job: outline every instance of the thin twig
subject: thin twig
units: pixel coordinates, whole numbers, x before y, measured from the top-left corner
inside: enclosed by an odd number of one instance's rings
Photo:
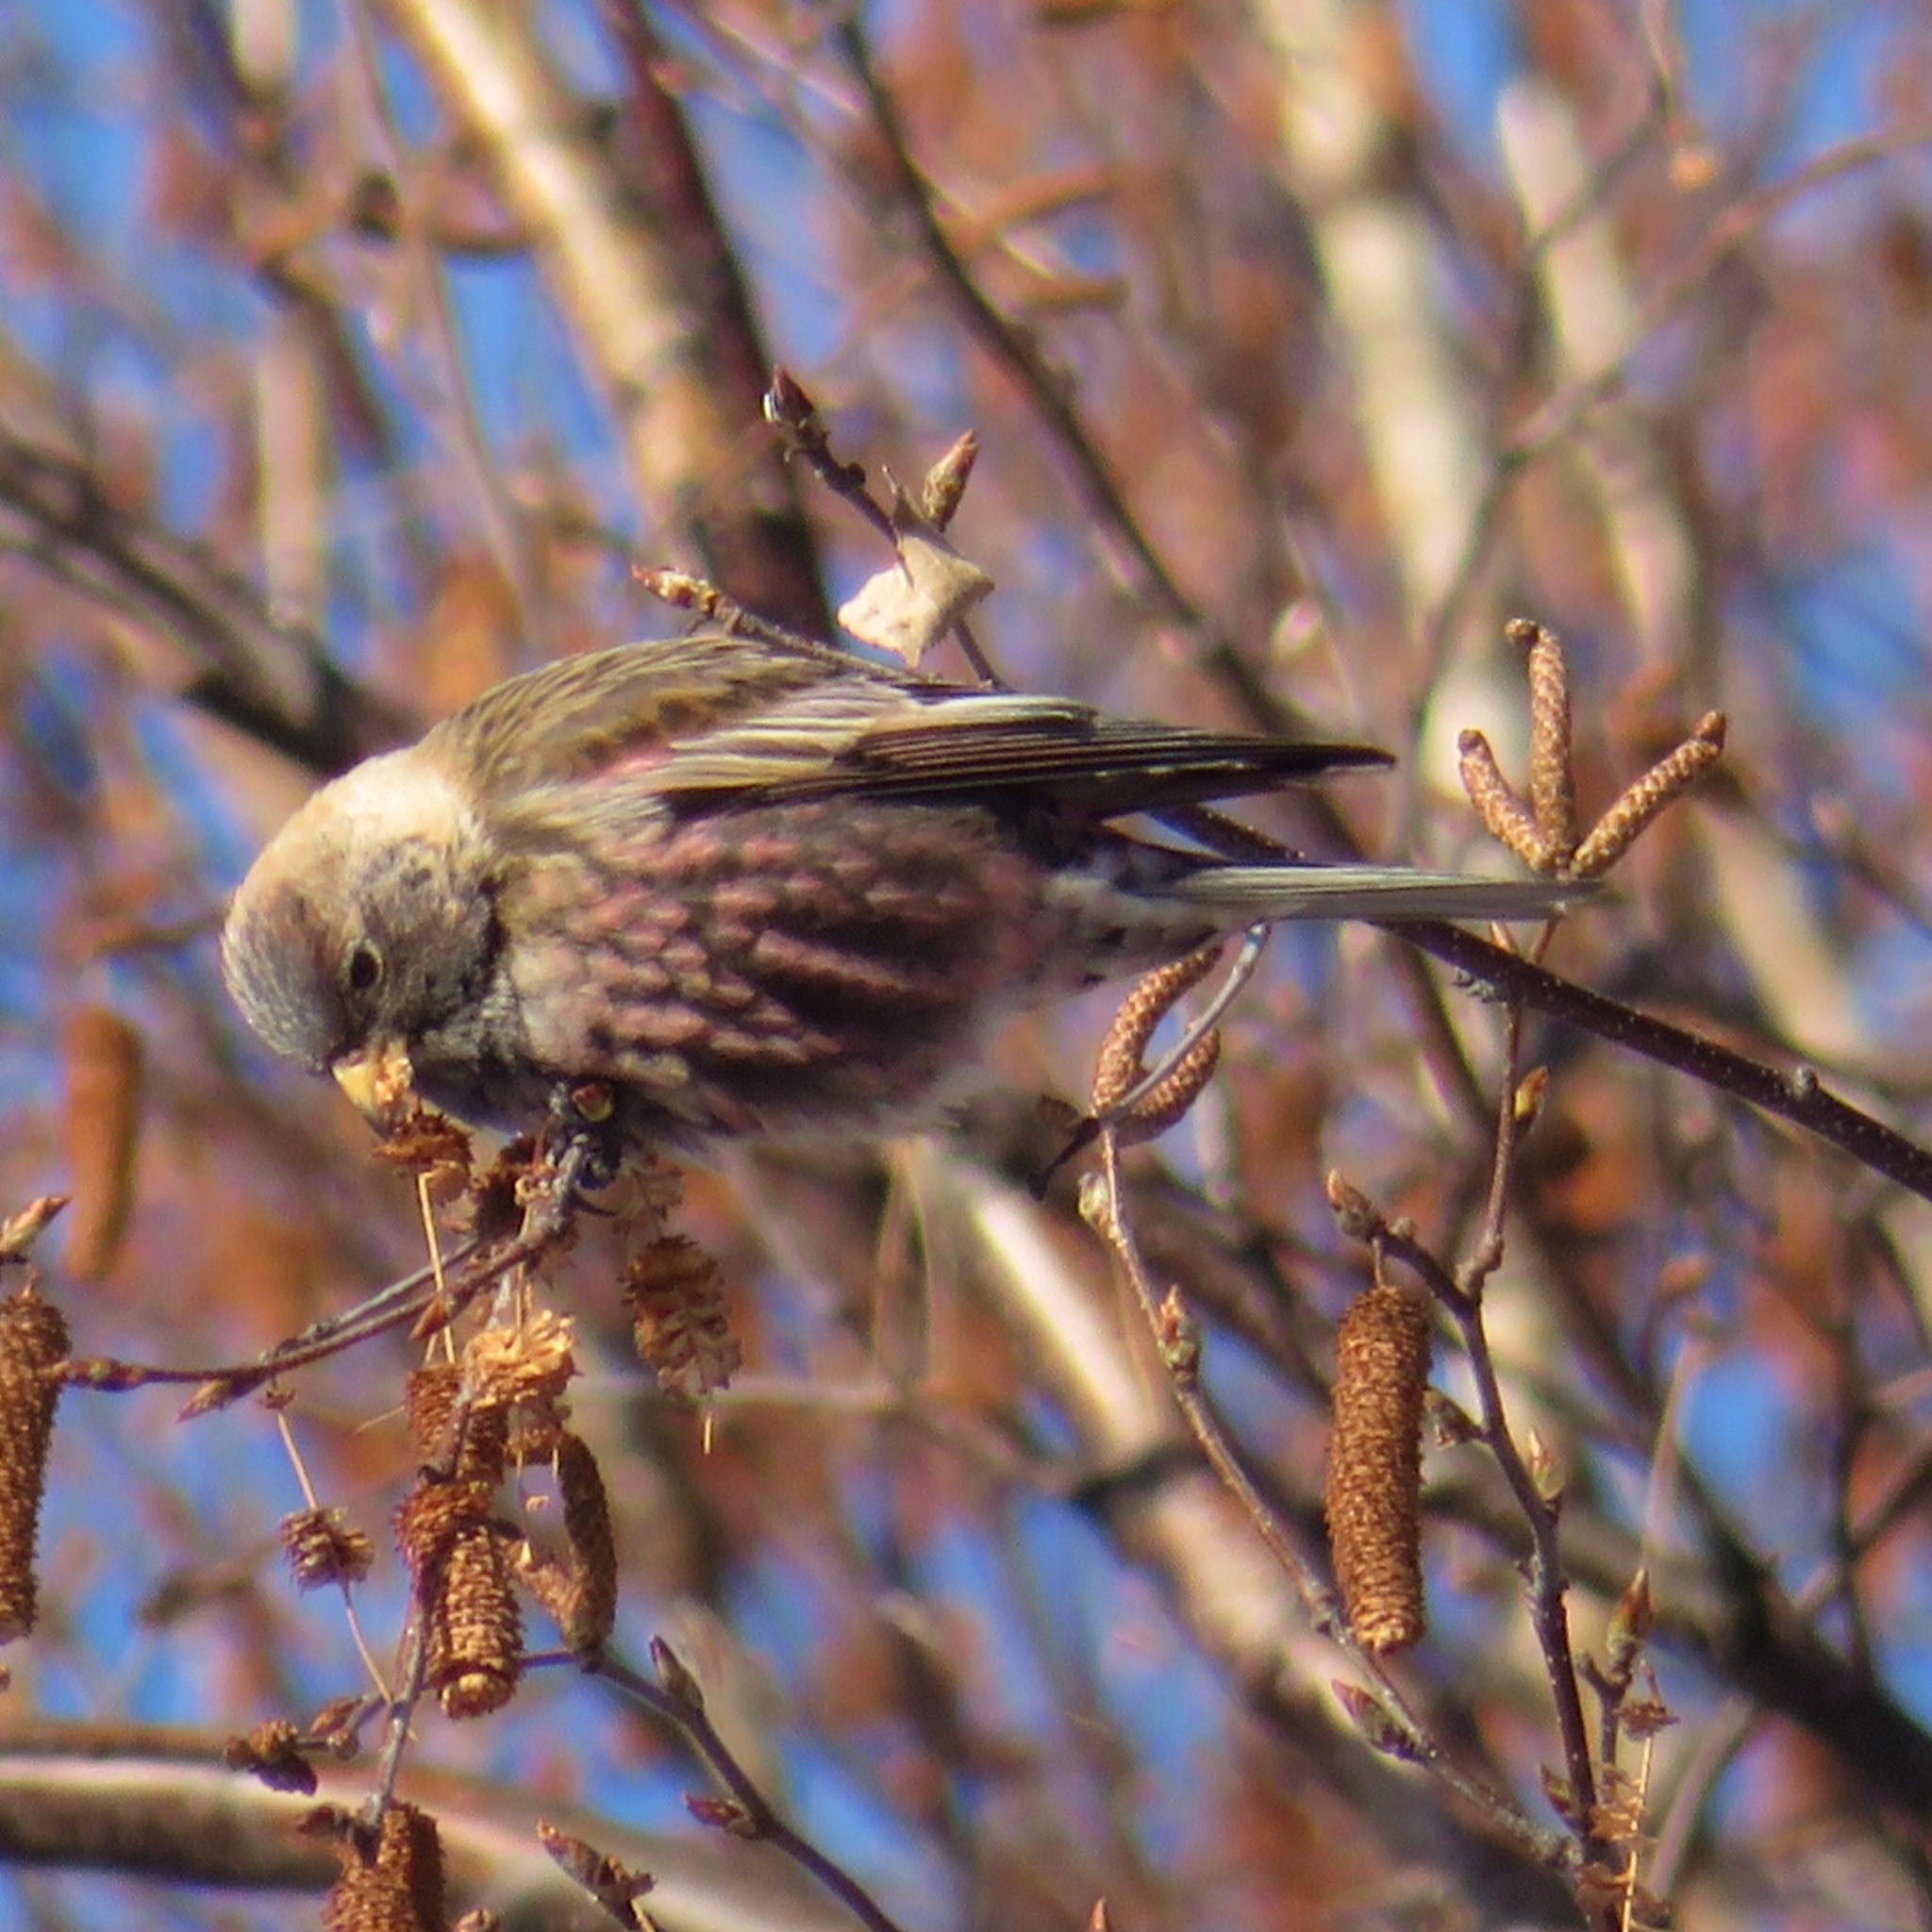
[[[1517,1102],[1523,1027],[1523,1009],[1513,1002],[1506,1014],[1505,1058],[1486,1210],[1466,1259],[1453,1274],[1424,1242],[1396,1229],[1383,1229],[1374,1239],[1379,1253],[1402,1262],[1441,1301],[1457,1326],[1476,1386],[1483,1438],[1501,1469],[1530,1532],[1532,1550],[1529,1582],[1529,1610],[1550,1689],[1572,1793],[1570,1819],[1589,1857],[1601,1851],[1591,1826],[1596,1805],[1595,1773],[1565,1604],[1567,1581],[1559,1546],[1557,1507],[1539,1486],[1513,1437],[1484,1320],[1483,1288],[1503,1258],[1507,1199],[1523,1128]]]
[[[1829,1093],[1810,1068],[1800,1066],[1785,1073],[1560,977],[1537,963],[1453,924],[1434,921],[1385,924],[1382,929],[1495,989],[1501,995],[1676,1071],[1814,1134],[1914,1194],[1932,1201],[1932,1154],[1884,1123]]]
[[[1526,957],[1446,921],[1382,923],[1378,928],[1483,983],[1507,999],[1579,1028],[1789,1122],[1840,1148],[1861,1165],[1925,1199],[1932,1200],[1932,1154],[1888,1124],[1829,1093],[1809,1067],[1781,1071],[1559,976],[1541,964],[1541,957]],[[1162,816],[1203,842],[1242,858],[1294,858],[1286,846],[1218,814],[1192,808],[1166,812]],[[1458,1097],[1474,1106],[1479,1092],[1450,1031],[1430,1024],[1441,1065]],[[1430,1022],[1441,1022],[1441,1005],[1420,973],[1408,981]]]
[[[487,542],[513,599],[519,631],[549,656],[555,653],[555,615],[541,584],[530,532],[502,478],[502,459],[491,449],[465,367],[462,340],[443,267],[432,250],[423,214],[421,190],[411,171],[383,82],[367,0],[347,8],[348,40],[352,54],[347,68],[358,92],[377,159],[396,188],[397,236],[421,305],[422,327],[410,333],[408,357],[392,358],[396,377],[407,385],[415,351],[425,343],[435,363],[435,375],[422,399],[425,418],[444,417],[457,464],[475,502]]]
[[[318,1323],[251,1361],[207,1367],[182,1367],[80,1359],[63,1365],[66,1380],[75,1386],[117,1391],[158,1384],[193,1383],[204,1387],[187,1412],[193,1416],[233,1403],[278,1375],[340,1353],[421,1314],[436,1299],[438,1275],[456,1263],[472,1261],[445,1289],[440,1313],[443,1324],[458,1316],[483,1290],[551,1249],[565,1230],[579,1189],[601,1153],[590,1139],[574,1136],[558,1158],[543,1199],[536,1203],[517,1237],[490,1249],[471,1239],[437,1264],[428,1262],[341,1314]]]
[[[1375,1687],[1375,1700],[1400,1757],[1425,1766],[1524,1854],[1553,1870],[1566,1870],[1569,1851],[1562,1837],[1541,1828],[1499,1792],[1470,1775],[1446,1757],[1410,1707],[1381,1659],[1360,1644],[1339,1611],[1332,1595],[1282,1528],[1232,1446],[1191,1374],[1170,1373],[1170,1387],[1194,1439],[1294,1588],[1314,1628],[1336,1644]],[[1090,1217],[1109,1245],[1164,1357],[1167,1340],[1162,1305],[1126,1217],[1115,1129],[1108,1125],[1100,1134],[1102,1212]]]
[[[1512,488],[1521,475],[1570,435],[1590,409],[1618,390],[1637,351],[1685,304],[1707,290],[1711,275],[1787,207],[1820,186],[1932,141],[1932,130],[1920,127],[1848,140],[1822,153],[1794,174],[1728,205],[1679,262],[1650,288],[1632,319],[1627,339],[1620,352],[1558,389],[1497,444],[1483,489],[1467,525],[1463,550],[1435,608],[1424,619],[1417,711],[1431,700],[1461,616],[1480,579]]]
[[[220,1384],[225,1402],[239,1399],[280,1374],[327,1357],[418,1315],[435,1291],[435,1270],[426,1263],[339,1315],[325,1319],[268,1350],[252,1361],[210,1366],[166,1366],[128,1362],[76,1360],[67,1366],[67,1379],[75,1386],[118,1390],[159,1384]],[[514,1265],[515,1254],[492,1257],[479,1273],[477,1286],[491,1278],[493,1267]],[[475,1254],[477,1243],[471,1242],[447,1258],[455,1262]]]
[[[839,1899],[872,1932],[903,1932],[895,1921],[879,1906],[862,1883],[789,1824],[732,1753],[695,1694],[679,1694],[600,1649],[580,1659],[589,1674],[605,1678],[638,1704],[680,1730],[743,1813],[751,1836],[771,1842]],[[672,1657],[674,1678],[687,1674],[660,1640],[652,1645],[656,1655]]]
[[[931,190],[912,158],[894,100],[878,76],[857,8],[842,8],[833,34],[854,75],[881,142],[897,199],[909,217],[921,245],[970,333],[1023,391],[1070,471],[1085,515],[1126,555],[1142,593],[1158,606],[1165,620],[1200,635],[1207,631],[1204,617],[1180,588],[1132,513],[1062,382],[1025,335],[991,303],[946,235],[939,220]]]
[[[426,1686],[429,1657],[429,1617],[425,1605],[418,1601],[413,1607],[408,1639],[408,1652],[399,1692],[388,1708],[388,1726],[377,1767],[377,1775],[364,1807],[364,1820],[371,1830],[376,1829],[393,1799],[415,1712]]]
[[[332,1580],[341,1597],[352,1641],[380,1698],[386,1702],[391,1697],[382,1671],[371,1648],[359,1614],[349,1574],[340,1571]],[[323,1507],[284,1407],[275,1407],[275,1418],[280,1439],[309,1511],[321,1514]]]

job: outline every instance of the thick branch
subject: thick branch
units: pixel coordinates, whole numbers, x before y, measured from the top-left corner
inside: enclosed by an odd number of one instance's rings
[[[658,542],[692,543],[707,568],[736,599],[822,635],[829,629],[791,477],[760,425],[755,395],[720,392],[707,334],[743,317],[741,291],[722,287],[715,265],[724,251],[683,128],[638,30],[623,38],[633,84],[630,111],[642,178],[634,186],[618,175],[612,144],[602,140],[544,54],[532,17],[471,0],[386,0],[386,10],[432,71],[448,101],[488,155],[506,198],[533,240],[549,279],[621,426],[640,508]],[[647,220],[641,191],[667,195],[669,219]],[[695,277],[677,253],[702,233],[703,272]]]
[[[70,457],[34,445],[0,425],[0,543],[36,566],[141,622],[171,645],[180,672],[166,680],[180,696],[320,774],[331,774],[409,735],[408,721],[346,676],[309,634],[273,622],[254,589],[222,569],[200,548],[110,503],[87,467]]]
[[[1932,1155],[1891,1127],[1828,1093],[1807,1067],[1782,1072],[1559,977],[1529,960],[1452,924],[1429,922],[1387,926],[1386,930],[1526,1006],[1692,1077],[1816,1135],[1911,1192],[1932,1201]]]

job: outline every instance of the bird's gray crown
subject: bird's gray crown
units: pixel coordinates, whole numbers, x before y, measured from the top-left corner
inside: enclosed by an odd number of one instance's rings
[[[276,1052],[320,1069],[382,1029],[403,1035],[430,1016],[420,1009],[460,962],[436,957],[464,944],[476,886],[478,827],[459,784],[418,746],[374,758],[316,792],[271,841],[236,894],[223,936],[223,962],[229,987],[252,1027]],[[358,946],[371,948],[385,969],[382,984],[358,985],[350,961]]]

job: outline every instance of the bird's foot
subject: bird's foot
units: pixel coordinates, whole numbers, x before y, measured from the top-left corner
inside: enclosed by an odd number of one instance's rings
[[[556,1193],[562,1212],[569,1196],[608,1188],[616,1178],[625,1152],[626,1139],[611,1089],[601,1081],[560,1082],[553,1091],[541,1153],[541,1165],[555,1176]]]

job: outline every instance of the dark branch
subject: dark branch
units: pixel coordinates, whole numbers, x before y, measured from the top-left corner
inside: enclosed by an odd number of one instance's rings
[[[0,429],[0,543],[48,574],[165,634],[184,656],[185,672],[175,690],[188,701],[321,775],[331,775],[411,735],[410,721],[343,674],[311,634],[275,623],[251,586],[222,569],[199,547],[111,503],[85,464]]]

